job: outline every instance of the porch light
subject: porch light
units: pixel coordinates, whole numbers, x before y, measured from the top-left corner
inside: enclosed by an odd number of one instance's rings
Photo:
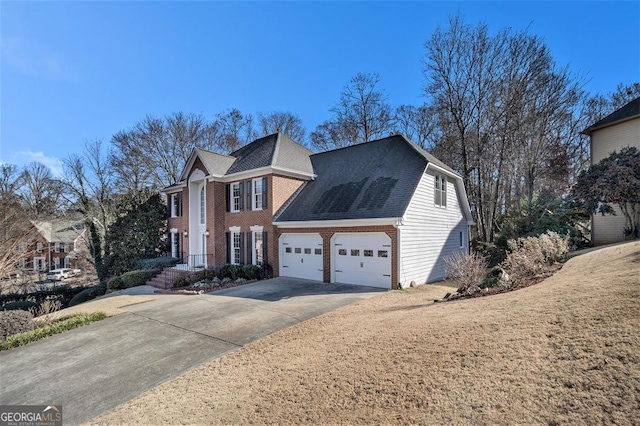
[[[187,238],[188,238],[188,231],[185,229],[183,233],[184,237]]]
[[[208,230],[205,231],[205,235],[208,239],[209,235],[210,235]]]

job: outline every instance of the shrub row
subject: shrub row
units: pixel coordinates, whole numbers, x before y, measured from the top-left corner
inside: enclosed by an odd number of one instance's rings
[[[539,275],[549,272],[550,268],[553,264],[564,260],[569,250],[569,235],[562,237],[557,233],[552,231],[548,231],[538,237],[519,238],[516,240],[509,240],[508,245],[510,251],[502,265],[505,270],[510,274],[512,281],[516,284],[529,277],[533,277]]]
[[[87,288],[86,286],[71,287],[66,284],[50,288],[42,289],[27,293],[9,293],[0,295],[0,305],[4,306],[8,303],[27,300],[38,303],[50,298],[56,298],[68,301],[81,291]]]
[[[160,270],[166,267],[174,266],[181,261],[181,259],[170,257],[172,256],[164,256],[162,257],[153,258],[147,259],[142,259],[138,261],[137,265],[138,269],[147,270],[153,270],[158,269]]]
[[[182,275],[176,278],[173,283],[173,287],[182,287],[191,285],[197,282],[217,278],[221,280],[227,279],[233,281],[240,279],[251,280],[261,278],[261,267],[254,265],[244,265],[226,264],[221,267],[217,273],[212,269],[204,269],[193,275]]]
[[[77,305],[96,298],[105,294],[107,289],[107,285],[105,281],[95,286],[87,288],[82,291],[76,295],[71,299],[69,303],[69,307]]]
[[[149,280],[160,273],[160,270],[155,269],[153,270],[136,270],[127,272],[119,276],[111,278],[107,283],[107,288],[110,290],[120,290],[142,285],[146,284]]]
[[[81,314],[57,321],[49,325],[12,335],[8,336],[6,340],[0,341],[0,351],[7,350],[28,344],[46,337],[61,333],[65,331],[95,322],[103,319],[107,317],[105,313],[99,312],[89,314]]]
[[[457,285],[459,294],[469,294],[479,291],[484,288],[499,286],[507,288],[515,287],[525,279],[541,275],[549,272],[555,263],[564,261],[569,250],[569,236],[562,236],[552,231],[548,231],[537,237],[520,238],[508,241],[509,252],[499,266],[487,273],[487,257],[474,251],[470,254],[456,253],[445,258],[445,269],[447,278]]]

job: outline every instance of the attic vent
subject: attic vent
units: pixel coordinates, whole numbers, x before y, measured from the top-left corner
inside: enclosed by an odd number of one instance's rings
[[[324,213],[341,213],[349,211],[349,210],[369,178],[364,178],[363,180],[356,182],[350,182],[338,185],[335,186],[324,192],[320,199],[317,201],[312,210],[313,214]]]
[[[359,210],[374,210],[382,208],[391,194],[393,189],[398,181],[398,179],[394,179],[390,177],[379,177],[369,185],[362,198],[362,199],[357,208]]]

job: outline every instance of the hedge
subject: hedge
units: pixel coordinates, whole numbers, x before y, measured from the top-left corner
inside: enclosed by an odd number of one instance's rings
[[[55,322],[50,325],[38,328],[32,330],[9,336],[6,340],[0,342],[0,351],[7,350],[27,344],[59,333],[104,319],[108,316],[102,312],[97,312],[90,314],[80,314]]]

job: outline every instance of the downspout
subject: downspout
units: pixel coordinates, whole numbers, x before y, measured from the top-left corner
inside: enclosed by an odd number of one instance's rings
[[[403,217],[401,219],[395,222],[393,226],[397,229],[397,240],[396,247],[397,257],[396,261],[397,265],[397,278],[396,289],[403,289],[401,278],[401,265],[402,267],[401,258],[401,227],[403,224]]]

